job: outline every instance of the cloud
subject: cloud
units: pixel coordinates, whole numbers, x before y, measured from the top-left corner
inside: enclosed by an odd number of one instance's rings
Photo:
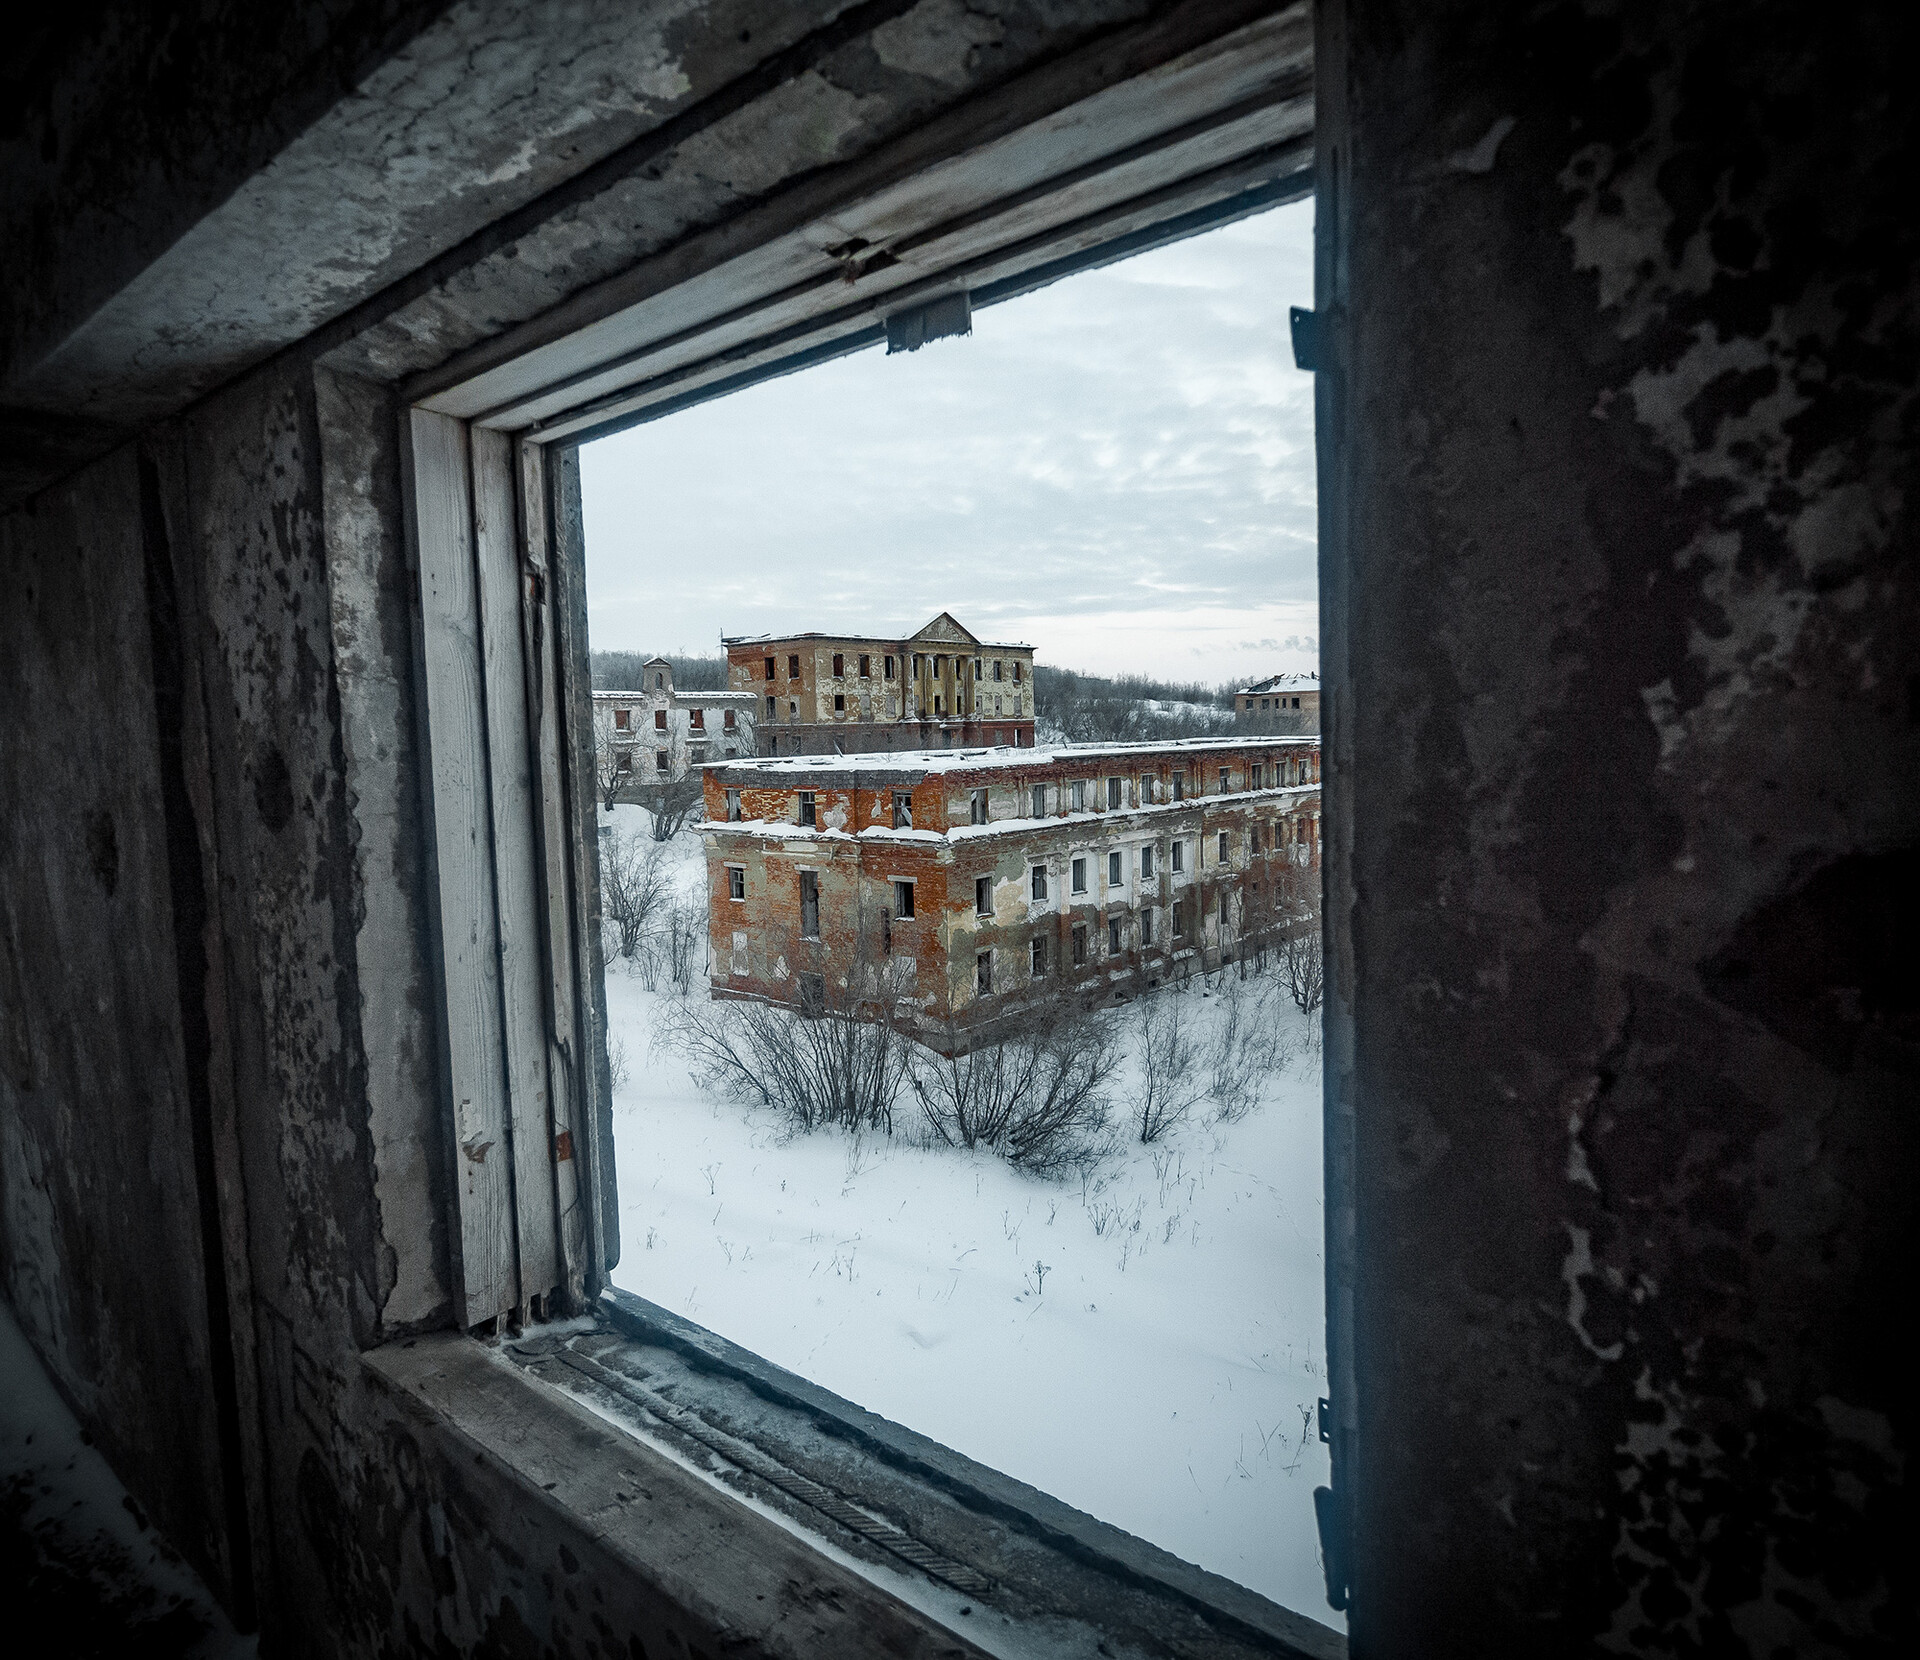
[[[874,349],[606,439],[583,452],[591,631],[596,645],[629,649],[713,649],[719,635],[787,629],[902,630],[947,608],[986,636],[1032,640],[1043,660],[1099,672],[1141,671],[1242,679],[1312,664],[1317,628],[1312,380],[1291,365],[1286,307],[1311,300],[1311,204],[1302,202],[975,313],[975,334],[890,359]]]

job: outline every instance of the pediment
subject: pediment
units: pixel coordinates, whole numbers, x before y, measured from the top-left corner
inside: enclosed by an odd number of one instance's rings
[[[943,611],[928,623],[911,638],[916,642],[975,646],[979,640],[955,620],[950,613]]]

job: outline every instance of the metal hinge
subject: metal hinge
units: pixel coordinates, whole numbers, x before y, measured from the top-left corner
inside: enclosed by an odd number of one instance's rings
[[[1296,367],[1310,373],[1317,371],[1318,363],[1317,342],[1317,315],[1313,310],[1292,306],[1289,312],[1292,346]]]

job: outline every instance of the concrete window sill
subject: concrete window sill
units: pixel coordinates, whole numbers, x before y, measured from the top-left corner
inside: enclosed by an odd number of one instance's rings
[[[535,1328],[494,1345],[450,1333],[389,1346],[366,1357],[366,1366],[469,1459],[486,1459],[560,1530],[577,1529],[646,1597],[683,1608],[704,1627],[750,1640],[764,1654],[934,1656],[1139,1653],[1221,1660],[1264,1655],[1336,1660],[1347,1652],[1341,1635],[829,1393],[644,1300],[613,1290],[592,1319]]]

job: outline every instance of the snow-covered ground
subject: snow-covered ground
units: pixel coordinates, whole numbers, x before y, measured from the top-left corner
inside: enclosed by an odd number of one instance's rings
[[[1312,1413],[1324,1389],[1319,1055],[1312,1027],[1279,997],[1294,1054],[1256,1110],[1236,1124],[1209,1123],[1206,1106],[1154,1147],[1127,1141],[1093,1171],[1064,1183],[1032,1179],[992,1155],[926,1145],[903,1095],[892,1140],[830,1131],[796,1137],[770,1113],[702,1094],[682,1062],[649,1042],[674,1001],[616,961],[607,974],[610,1034],[628,1073],[614,1100],[623,1254],[616,1281],[853,1400],[1321,1621],[1341,1623],[1325,1603],[1310,1492],[1328,1476]],[[669,846],[682,891],[702,891],[699,838],[685,833]],[[1200,984],[1155,995],[1183,997],[1205,1027],[1222,1000]],[[1131,1094],[1130,1065],[1114,1090],[1121,1118]],[[644,825],[643,809],[618,808],[622,829]]]

